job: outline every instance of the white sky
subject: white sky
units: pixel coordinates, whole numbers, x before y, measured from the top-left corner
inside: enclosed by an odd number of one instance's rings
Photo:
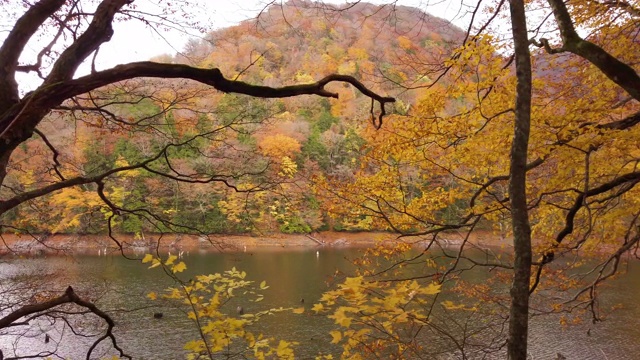
[[[163,54],[173,54],[183,49],[188,39],[203,35],[193,29],[187,29],[188,33],[174,29],[158,33],[138,21],[133,22],[115,22],[114,27],[115,34],[110,41],[101,47],[95,64],[98,70],[112,67],[118,64],[131,62],[148,60],[152,57]],[[280,3],[280,1],[254,0],[187,0],[193,5],[186,9],[180,10],[196,15],[199,22],[207,26],[207,30],[213,30],[234,25],[241,21],[255,17],[259,11],[263,10],[266,2]],[[478,0],[398,0],[396,5],[404,5],[417,7],[433,15],[446,19],[463,28],[466,26],[468,8],[464,3],[475,6]],[[150,13],[161,14],[165,3],[179,3],[186,0],[135,0],[134,4],[141,10]],[[2,5],[5,9],[0,9],[0,42],[12,26],[12,20],[8,20],[8,13],[21,8],[11,5]],[[34,89],[40,82],[36,75],[19,73],[18,78],[22,93]],[[36,42],[29,45],[25,53],[37,54],[42,45]],[[76,75],[81,75],[89,72],[89,64],[85,64]],[[370,3],[379,4],[391,3],[389,0],[369,0]],[[345,0],[327,0],[326,3],[343,4]]]
[[[106,66],[112,66],[118,63],[147,60],[154,56],[164,54],[174,54],[183,48],[189,38],[201,35],[191,30],[192,36],[176,31],[162,33],[164,39],[150,29],[138,23],[125,23],[115,27],[115,33],[109,44],[105,44],[100,51],[100,64]],[[210,24],[210,30],[231,26],[250,18],[254,17],[264,8],[265,0],[190,0],[202,8],[196,10],[201,14],[200,21],[205,24]],[[461,27],[465,27],[464,6],[461,6],[461,0],[399,0],[397,4],[418,7],[434,15],[449,20]],[[157,8],[156,4],[163,0],[136,0],[135,3],[145,8]],[[369,0],[370,3],[379,4],[389,3],[391,1],[377,0]],[[329,0],[325,3],[344,4],[345,0]],[[475,5],[476,1],[472,0],[462,0]],[[116,56],[105,55],[110,53]]]

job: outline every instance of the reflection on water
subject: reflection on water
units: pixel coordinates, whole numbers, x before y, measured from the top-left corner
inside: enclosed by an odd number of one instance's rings
[[[197,336],[195,327],[180,310],[167,307],[157,301],[151,302],[144,296],[150,291],[157,291],[171,285],[171,281],[157,269],[149,270],[146,265],[119,257],[85,257],[75,258],[21,259],[0,263],[0,278],[5,279],[34,271],[40,279],[47,279],[46,286],[61,293],[71,284],[78,293],[94,294],[96,303],[102,308],[109,311],[117,323],[116,335],[123,349],[137,359],[171,359],[183,357],[183,344]],[[304,306],[309,308],[331,284],[337,269],[348,272],[352,269],[349,260],[358,256],[363,251],[358,249],[319,249],[304,249],[295,251],[258,251],[242,253],[212,254],[190,254],[184,256],[189,268],[184,278],[199,274],[220,272],[234,267],[247,272],[250,279],[258,281],[266,280],[270,288],[264,291],[265,299],[259,303],[241,303],[248,313],[275,307],[300,307],[304,298]],[[606,291],[603,301],[612,304],[622,303],[628,306],[611,314],[606,321],[598,324],[583,324],[564,328],[559,325],[557,320],[549,317],[533,318],[531,330],[531,359],[555,359],[558,352],[570,359],[637,359],[640,355],[640,309],[633,300],[640,297],[640,265],[632,262],[628,269],[628,274],[612,283]],[[260,320],[261,331],[279,339],[298,341],[302,344],[296,349],[300,358],[313,358],[313,354],[331,351],[329,329],[333,327],[331,320],[308,311],[301,315],[283,313]],[[57,350],[58,354],[71,359],[81,358],[94,339],[72,337],[40,323],[40,327],[14,343],[15,338],[7,335],[0,336],[0,346],[6,358],[13,347]],[[96,354],[105,355],[111,351],[106,344]],[[91,331],[92,322],[74,324]],[[42,331],[49,333],[52,341],[45,345]],[[163,319],[154,319],[153,312],[163,312]],[[51,275],[61,270],[65,275],[59,277]]]

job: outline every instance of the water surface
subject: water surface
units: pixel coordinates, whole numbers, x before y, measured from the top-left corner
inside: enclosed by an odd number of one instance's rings
[[[48,279],[47,287],[61,291],[71,284],[78,293],[94,294],[94,300],[102,309],[107,310],[117,323],[116,334],[122,348],[137,359],[184,359],[183,344],[197,337],[196,329],[181,310],[148,300],[145,294],[171,286],[172,281],[158,269],[149,270],[146,265],[117,256],[81,256],[77,257],[54,257],[34,259],[16,259],[0,263],[0,275],[4,280],[26,273],[37,273],[41,279]],[[270,288],[264,291],[265,299],[261,303],[240,302],[247,313],[277,307],[310,307],[335,280],[334,276],[340,271],[348,274],[353,268],[349,260],[361,255],[362,249],[336,248],[307,249],[294,250],[261,250],[237,253],[186,253],[184,258],[189,268],[185,275],[186,280],[193,275],[220,272],[235,267],[248,273],[249,279],[259,282],[265,279]],[[626,270],[629,274],[609,284],[603,297],[604,302],[624,305],[621,309],[609,315],[606,321],[596,324],[583,324],[567,327],[561,326],[556,318],[542,317],[532,319],[531,339],[531,359],[555,359],[558,352],[570,359],[640,359],[640,308],[635,304],[640,295],[640,265],[631,262]],[[283,313],[263,319],[260,324],[262,331],[279,339],[299,341],[298,358],[313,358],[314,354],[338,351],[329,344],[331,338],[327,332],[335,327],[330,320],[307,311],[302,315]],[[25,349],[55,349],[59,355],[71,359],[84,358],[86,350],[93,340],[59,332],[45,323],[18,340],[10,335],[0,336],[0,344],[6,358],[14,347]],[[108,346],[102,346],[97,354],[104,355],[112,353]],[[49,333],[52,341],[45,345],[43,332]],[[153,319],[154,312],[163,312],[163,319]],[[85,329],[91,329],[91,324],[74,324]],[[457,358],[454,353],[442,358]],[[53,276],[62,270],[64,276]]]

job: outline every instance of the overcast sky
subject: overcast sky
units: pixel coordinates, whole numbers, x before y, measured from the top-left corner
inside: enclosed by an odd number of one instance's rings
[[[100,51],[101,65],[106,66],[112,66],[118,63],[146,60],[154,56],[167,53],[173,54],[182,49],[189,38],[202,35],[192,30],[187,35],[178,31],[162,32],[162,37],[150,29],[138,22],[134,23],[130,22],[116,25],[116,32],[109,44],[105,45]],[[241,21],[254,17],[264,8],[265,0],[190,0],[202,7],[196,11],[201,15],[201,22],[209,25],[211,30],[235,25]],[[438,0],[399,0],[398,4],[418,7],[434,15],[449,20],[462,27],[466,26],[461,9],[460,1]],[[158,9],[153,4],[158,3],[158,0],[135,0],[138,5]],[[389,3],[389,1],[379,0],[370,0],[367,2],[379,4]],[[342,4],[346,1],[328,0],[327,3]]]
[[[137,21],[115,22],[114,27],[115,33],[111,40],[100,48],[96,63],[98,69],[104,69],[123,63],[148,60],[152,57],[163,54],[174,54],[183,49],[188,39],[204,35],[193,29],[186,29],[186,33],[177,29],[160,31],[159,33]],[[134,4],[141,10],[149,13],[162,14],[164,3],[178,4],[184,1],[188,1],[193,5],[182,11],[197,15],[199,22],[205,25],[209,31],[234,25],[241,21],[255,17],[268,3],[280,3],[280,1],[252,0],[135,0]],[[463,2],[475,5],[478,0],[397,0],[397,4],[417,7],[431,14],[448,20],[461,27],[466,27],[468,7],[463,6]],[[0,11],[0,19],[1,25],[0,42],[13,25],[13,20],[7,20],[11,10],[24,11],[19,7],[8,5],[3,5],[5,11]],[[33,74],[27,75],[20,73],[18,81],[22,84],[21,92],[32,90],[39,83],[39,79]],[[25,51],[35,55],[43,45],[37,43],[31,43]],[[78,71],[77,76],[88,73],[90,65],[86,64]],[[369,0],[370,3],[382,4],[391,2],[382,0]],[[327,3],[340,4],[346,1],[328,0]]]

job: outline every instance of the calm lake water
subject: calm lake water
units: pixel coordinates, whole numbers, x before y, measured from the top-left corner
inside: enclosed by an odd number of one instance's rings
[[[162,303],[150,301],[144,297],[150,291],[157,291],[171,285],[171,281],[157,269],[149,270],[146,265],[117,256],[80,256],[6,260],[0,263],[1,286],[8,286],[10,279],[23,274],[36,274],[42,279],[47,279],[47,287],[63,292],[67,285],[72,285],[78,293],[87,292],[98,294],[95,302],[103,309],[109,311],[117,323],[116,335],[122,348],[137,359],[184,359],[183,344],[197,337],[194,326],[179,309],[158,306]],[[219,272],[235,267],[246,272],[251,280],[266,281],[270,288],[264,291],[265,299],[257,304],[246,302],[241,304],[248,313],[274,307],[300,307],[302,298],[308,310],[332,282],[337,270],[348,272],[353,270],[349,260],[361,255],[362,249],[312,249],[293,250],[260,250],[243,253],[217,253],[187,254],[184,259],[189,267],[186,276]],[[606,321],[596,324],[583,324],[567,327],[560,326],[557,320],[549,317],[533,318],[531,334],[531,359],[555,359],[558,352],[570,359],[640,359],[640,308],[637,304],[640,294],[640,264],[633,262],[626,267],[627,274],[611,283],[604,292],[603,302],[625,304],[622,308],[609,315]],[[302,315],[283,313],[261,320],[262,331],[279,339],[299,341],[301,345],[296,349],[299,359],[312,359],[314,354],[336,351],[329,343],[331,338],[327,331],[335,327],[330,319],[307,312]],[[83,358],[92,340],[60,332],[44,323],[39,323],[37,329],[18,339],[10,335],[0,335],[0,346],[6,358],[12,353],[12,349],[53,349],[64,358],[74,359]],[[106,347],[95,353],[102,356],[113,353]],[[49,333],[52,341],[45,345],[43,331]],[[73,325],[90,330],[91,325],[80,322]],[[153,319],[154,312],[163,312],[163,319]],[[62,270],[65,275],[61,277],[52,275]],[[455,355],[449,354],[441,357],[456,359]]]

